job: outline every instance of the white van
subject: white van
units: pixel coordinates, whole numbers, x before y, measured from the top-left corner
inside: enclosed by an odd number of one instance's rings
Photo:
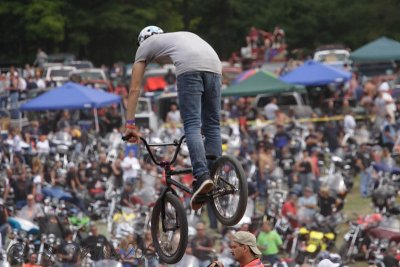
[[[327,49],[325,50],[320,50],[315,52],[314,55],[314,60],[331,66],[339,68],[343,68],[346,64],[350,64],[350,53],[348,50],[344,49]]]
[[[52,66],[47,68],[46,68],[44,72],[42,77],[45,79],[46,83],[54,82],[56,86],[60,86],[69,80],[69,77],[71,72],[76,70],[76,67],[68,66]]]

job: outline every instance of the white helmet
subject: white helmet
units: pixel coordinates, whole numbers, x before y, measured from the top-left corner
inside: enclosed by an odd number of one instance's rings
[[[149,37],[155,34],[159,34],[164,33],[162,29],[156,26],[148,26],[141,30],[141,31],[138,37],[138,45],[139,47],[144,40],[145,40]]]

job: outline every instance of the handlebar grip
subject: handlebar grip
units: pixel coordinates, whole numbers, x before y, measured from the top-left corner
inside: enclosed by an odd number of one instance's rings
[[[132,135],[125,135],[127,136],[122,136],[122,138],[121,139],[126,142],[126,141],[130,140],[128,139],[132,137]]]

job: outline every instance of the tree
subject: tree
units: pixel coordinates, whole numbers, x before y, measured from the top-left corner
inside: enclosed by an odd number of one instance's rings
[[[286,31],[286,40],[290,48],[306,48],[310,53],[318,46],[324,44],[342,43],[354,49],[374,39],[383,35],[400,40],[400,18],[397,14],[400,9],[400,2],[396,0],[347,1],[343,0],[254,0],[250,1],[234,0],[155,0],[151,1],[113,0],[1,0],[0,5],[0,19],[2,23],[2,38],[0,42],[0,60],[4,63],[17,61],[22,62],[33,62],[37,48],[42,47],[47,53],[62,52],[70,52],[76,54],[78,58],[90,59],[96,64],[119,61],[132,62],[135,53],[137,37],[140,30],[147,25],[157,25],[167,31],[189,30],[198,34],[213,46],[222,59],[227,59],[231,54],[245,44],[245,38],[251,26],[270,31],[278,24]]]

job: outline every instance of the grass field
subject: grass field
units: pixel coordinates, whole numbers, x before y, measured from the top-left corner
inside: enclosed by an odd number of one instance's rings
[[[366,215],[372,213],[371,199],[367,198],[362,198],[359,192],[359,177],[356,177],[354,186],[351,192],[347,195],[345,204],[344,211],[348,219],[355,217],[355,213],[359,215]],[[347,225],[342,225],[340,229],[339,235],[337,239],[338,241],[335,247],[339,248],[343,240],[343,236],[347,230]],[[353,267],[361,267],[368,266],[367,262],[357,262],[349,266]]]

